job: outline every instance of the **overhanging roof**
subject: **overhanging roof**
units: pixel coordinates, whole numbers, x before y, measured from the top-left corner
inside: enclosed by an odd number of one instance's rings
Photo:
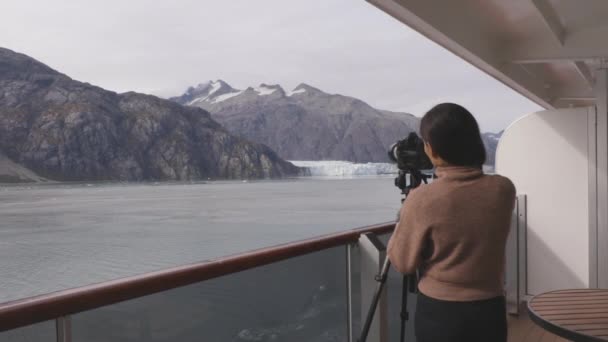
[[[553,108],[590,105],[594,103],[593,78],[594,70],[604,66],[608,59],[608,0],[366,0],[374,5],[507,85],[545,108]]]

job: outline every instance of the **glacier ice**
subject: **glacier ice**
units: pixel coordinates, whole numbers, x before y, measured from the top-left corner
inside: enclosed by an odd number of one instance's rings
[[[336,176],[356,176],[375,175],[396,174],[398,171],[396,164],[382,163],[354,163],[346,161],[289,161],[299,167],[307,168],[309,171],[311,176],[323,176],[327,177]]]

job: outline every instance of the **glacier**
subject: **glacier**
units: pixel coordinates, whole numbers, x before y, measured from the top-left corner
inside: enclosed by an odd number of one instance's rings
[[[384,163],[356,163],[345,161],[289,161],[294,165],[299,167],[306,168],[309,172],[311,176],[334,177],[341,177],[364,176],[379,175],[396,174],[398,171],[396,164]]]

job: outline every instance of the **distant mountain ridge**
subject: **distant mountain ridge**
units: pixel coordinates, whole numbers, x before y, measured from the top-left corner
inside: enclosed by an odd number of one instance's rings
[[[203,108],[211,113],[212,117],[233,133],[246,138],[269,146],[285,159],[294,160],[343,160],[355,162],[388,162],[387,149],[392,143],[418,128],[418,119],[411,114],[377,110],[360,100],[348,96],[328,94],[307,84],[301,84],[291,91],[285,91],[281,86],[263,84],[243,90],[235,89],[222,80],[207,82],[190,88],[181,96],[170,99],[181,104]]]
[[[39,176],[54,180],[194,180],[212,178],[247,178],[276,177],[299,174],[300,169],[281,159],[269,147],[232,136],[203,109],[184,106],[152,96],[131,92],[119,94],[74,80],[23,54],[0,48],[0,150],[12,161],[35,172]]]
[[[262,84],[257,87],[250,87],[244,90],[235,89],[223,80],[207,82],[188,88],[183,95],[170,99],[184,105],[203,108],[211,113],[212,117],[233,133],[246,138],[269,146],[282,157],[291,160],[341,160],[355,162],[388,162],[387,151],[391,144],[405,137],[410,131],[419,131],[420,118],[410,114],[376,109],[356,98],[340,95],[326,93],[319,89],[303,83],[291,91],[286,91],[279,85]],[[487,164],[493,165],[496,147],[500,134],[487,133],[482,136],[488,152]]]
[[[482,133],[482,139],[486,148],[487,155],[486,164],[491,166],[495,166],[495,156],[498,144],[501,137],[504,132],[504,130],[497,133],[485,132],[487,133]]]

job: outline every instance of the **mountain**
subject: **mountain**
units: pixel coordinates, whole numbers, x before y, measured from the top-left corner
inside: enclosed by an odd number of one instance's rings
[[[486,165],[495,166],[495,156],[497,148],[498,143],[504,131],[502,131],[498,133],[482,133],[482,139],[486,148],[487,154]]]
[[[231,132],[247,139],[268,145],[282,157],[291,160],[343,160],[355,162],[388,162],[387,151],[389,146],[412,131],[417,130],[419,119],[410,114],[385,111],[373,108],[361,100],[345,96],[328,94],[307,84],[301,84],[292,91],[285,91],[281,86],[263,84],[243,90],[235,89],[222,80],[204,83],[190,88],[181,96],[170,99],[180,104],[202,108],[210,112],[213,118],[219,122]]]
[[[238,90],[221,80],[204,83],[191,87],[181,96],[172,98],[176,102],[185,105],[199,107],[209,111],[213,117],[230,131],[245,138],[268,145],[281,156],[290,160],[342,160],[354,162],[388,162],[387,151],[389,146],[412,131],[418,131],[420,118],[410,114],[375,109],[362,101],[351,97],[329,94],[306,84],[301,84],[292,91],[288,92],[278,85],[262,84],[255,88],[251,87],[244,90]],[[482,136],[488,152],[488,165],[493,165],[496,147],[500,134],[486,133]]]
[[[214,178],[274,177],[297,174],[300,169],[278,157],[270,148],[231,135],[205,111],[199,108],[187,107],[152,96],[131,92],[119,94],[85,83],[78,82],[25,55],[0,47],[0,149],[13,161],[43,177],[56,180],[190,180]]]

